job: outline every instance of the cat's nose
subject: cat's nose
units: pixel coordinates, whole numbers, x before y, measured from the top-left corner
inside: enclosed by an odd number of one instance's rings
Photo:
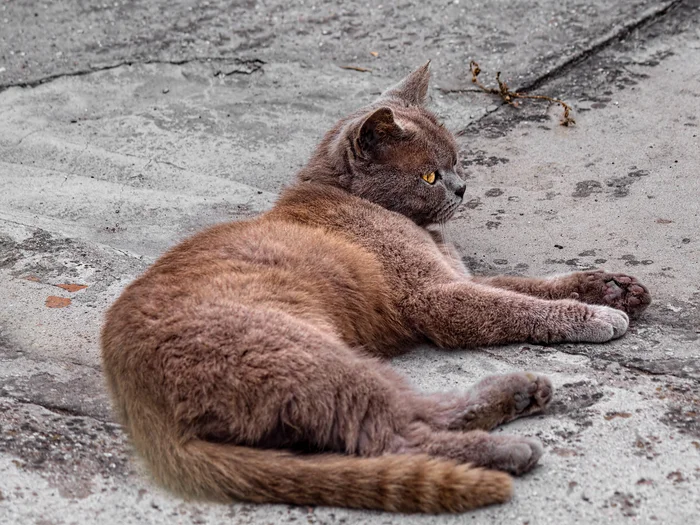
[[[463,198],[464,195],[466,190],[466,185],[467,184],[463,183],[455,190],[455,194],[460,198]]]

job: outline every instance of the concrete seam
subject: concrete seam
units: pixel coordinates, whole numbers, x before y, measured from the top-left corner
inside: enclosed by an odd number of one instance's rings
[[[33,88],[62,78],[83,76],[98,72],[106,71],[126,66],[156,64],[183,65],[188,63],[199,62],[223,62],[230,61],[242,65],[246,65],[250,66],[250,70],[246,70],[238,69],[228,72],[217,71],[216,75],[220,75],[229,76],[235,74],[240,74],[249,75],[261,70],[266,63],[262,60],[256,58],[244,59],[236,57],[193,57],[179,60],[161,60],[157,59],[135,60],[125,60],[115,63],[98,67],[92,67],[71,72],[54,74],[31,82],[19,82],[0,85],[0,93],[12,87]]]
[[[686,0],[674,0],[659,8],[652,9],[648,11],[640,17],[605,35],[580,52],[565,60],[529,83],[516,89],[516,91],[523,92],[528,92],[538,88],[552,80],[560,77],[579,64],[589,58],[599,53],[608,47],[623,39],[633,31],[640,28],[654,23],[684,2]]]
[[[103,424],[115,424],[113,421],[105,420],[88,413],[73,409],[68,408],[52,403],[43,403],[32,400],[25,397],[16,397],[6,392],[1,396],[7,399],[11,399],[22,405],[31,405],[40,407],[55,414],[66,417],[84,417],[89,418]]]
[[[613,30],[580,52],[566,59],[529,83],[515,89],[518,92],[528,93],[545,85],[549,82],[563,76],[580,64],[623,39],[633,31],[642,27],[651,25],[685,2],[685,0],[674,0],[661,7],[646,11],[642,16],[626,24],[617,30]],[[461,130],[456,135],[461,136],[470,128],[476,125],[493,113],[498,111],[507,104],[501,101],[495,101],[496,109],[489,111],[470,122]]]

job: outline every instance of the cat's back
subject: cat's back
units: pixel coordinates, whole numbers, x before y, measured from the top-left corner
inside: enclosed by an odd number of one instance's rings
[[[333,332],[351,345],[370,345],[378,350],[389,348],[404,338],[405,334],[394,308],[396,297],[386,279],[380,263],[372,253],[335,232],[280,214],[270,213],[253,220],[228,223],[210,228],[184,241],[165,254],[142,276],[130,285],[109,311],[104,332],[117,333],[127,330],[138,339],[140,333],[149,338],[158,333],[159,327],[172,325],[174,319],[195,315],[203,308],[242,305],[253,308],[282,311]]]

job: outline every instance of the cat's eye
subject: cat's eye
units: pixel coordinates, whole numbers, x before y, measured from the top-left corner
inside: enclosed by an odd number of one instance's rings
[[[424,181],[431,185],[435,183],[436,177],[436,176],[435,172],[428,172],[430,173],[423,174],[421,177]]]

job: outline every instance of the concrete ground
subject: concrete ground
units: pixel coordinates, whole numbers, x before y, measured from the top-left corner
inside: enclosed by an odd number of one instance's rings
[[[696,0],[539,0],[377,3],[252,1],[24,2],[0,5],[0,472],[0,524],[253,523],[491,523],[495,524],[586,523],[696,523],[700,507],[700,82],[700,2]],[[624,338],[605,345],[514,346],[454,352],[422,348],[394,361],[422,390],[459,389],[488,374],[528,368],[550,374],[558,390],[549,414],[517,422],[497,431],[538,436],[547,447],[538,469],[517,480],[511,503],[457,516],[401,516],[328,508],[184,503],[153,486],[132,458],[124,436],[111,415],[101,377],[98,336],[102,314],[123,288],[170,245],[209,224],[251,216],[269,207],[334,119],[361,105],[427,58],[434,59],[430,106],[458,133],[469,181],[465,203],[447,232],[476,273],[548,274],[595,267],[632,273],[649,286],[655,302]],[[529,101],[516,109],[472,88],[468,60],[480,62],[483,82],[491,84],[497,69],[512,87],[563,98],[574,107],[576,127],[560,127],[561,107]]]

